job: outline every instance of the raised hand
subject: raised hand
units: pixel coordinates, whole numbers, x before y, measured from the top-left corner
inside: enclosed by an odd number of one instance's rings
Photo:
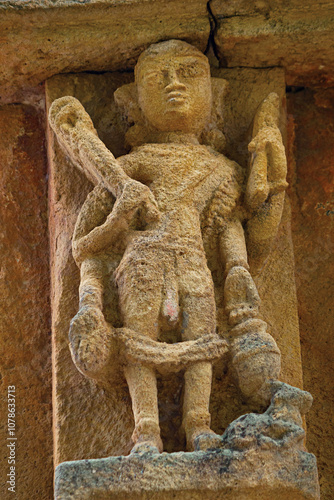
[[[275,93],[271,93],[263,102],[259,108],[254,119],[253,138],[249,144],[248,149],[252,154],[246,191],[246,203],[248,208],[252,211],[257,210],[267,200],[269,196],[284,191],[288,185],[286,181],[287,165],[285,151],[279,126],[279,96]]]
[[[49,118],[50,124],[55,133],[60,144],[73,161],[86,175],[94,184],[101,183],[117,198],[114,209],[108,219],[111,224],[120,219],[128,219],[140,209],[142,213],[143,221],[148,223],[159,219],[159,213],[155,199],[149,188],[143,184],[132,179],[125,173],[115,158],[98,137],[91,119],[80,102],[75,97],[67,96],[54,101],[50,107]]]
[[[75,98],[71,96],[65,96],[54,101],[50,107],[49,116],[49,122],[56,135],[58,140],[69,155],[73,157],[73,153],[79,155],[78,146],[79,148],[78,131],[86,130],[97,136],[97,134],[91,119],[80,102]]]

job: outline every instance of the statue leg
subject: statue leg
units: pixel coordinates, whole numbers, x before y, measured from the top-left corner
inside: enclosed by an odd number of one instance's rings
[[[153,268],[152,264],[143,259],[125,268],[122,272],[117,275],[117,281],[119,292],[119,303],[124,326],[139,334],[147,336],[157,341],[159,330],[158,324],[161,307],[163,279],[159,269]],[[149,447],[161,452],[163,448],[160,433],[156,374],[152,368],[138,364],[132,364],[125,367],[125,375],[128,385],[131,398],[135,424],[135,428],[132,438],[135,444],[132,452],[138,452]]]
[[[156,375],[153,369],[140,365],[128,365],[125,369],[125,374],[132,402],[132,406],[135,423],[135,427],[132,438],[135,445],[132,451],[134,452],[147,449],[148,447],[157,449],[160,453],[163,448],[162,442],[160,436],[160,432],[158,408],[157,383]]]
[[[184,378],[185,380],[183,410],[183,420],[182,424],[186,435],[187,447],[188,451],[211,448],[216,446],[217,437],[210,428],[210,418],[209,407],[212,379],[212,366],[210,362],[200,362],[193,365],[186,370]]]
[[[183,412],[183,427],[186,433],[187,447],[190,450],[197,450],[217,447],[221,440],[210,428],[210,417],[209,408],[212,380],[212,363],[203,361],[196,363],[188,368],[185,373],[185,378]],[[213,292],[203,296],[192,296],[188,295],[182,300],[181,304],[183,312],[183,323],[182,336],[183,340],[194,340],[206,334],[215,332],[215,304]]]

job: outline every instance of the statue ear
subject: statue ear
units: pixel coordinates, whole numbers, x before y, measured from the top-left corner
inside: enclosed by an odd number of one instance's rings
[[[144,117],[138,103],[137,87],[135,83],[130,83],[118,88],[114,93],[114,98],[116,103],[125,117],[130,127],[125,134],[125,138],[128,145],[132,147],[138,146],[146,142],[149,142],[149,137]]]
[[[211,116],[209,122],[202,133],[201,140],[202,143],[212,146],[216,150],[223,153],[226,145],[226,139],[223,132],[224,124],[224,118],[223,114],[224,102],[229,90],[229,84],[227,80],[211,77],[212,95],[212,107]]]
[[[114,98],[116,103],[125,116],[127,121],[131,124],[143,121],[142,113],[139,106],[138,102],[137,87],[135,83],[130,83],[123,86],[117,89],[114,93]]]

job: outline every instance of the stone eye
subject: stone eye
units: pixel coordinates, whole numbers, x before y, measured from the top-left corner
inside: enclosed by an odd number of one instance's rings
[[[163,80],[163,75],[161,72],[153,71],[155,72],[150,72],[145,75],[145,82],[150,85],[153,85],[157,83],[161,83]]]
[[[207,72],[207,68],[201,64],[194,62],[194,63],[182,66],[179,68],[178,73],[180,77],[189,78],[200,77],[205,76]]]
[[[189,65],[181,66],[178,71],[178,75],[185,78],[194,77],[198,75],[198,71],[199,69],[197,65],[191,64],[193,65]]]

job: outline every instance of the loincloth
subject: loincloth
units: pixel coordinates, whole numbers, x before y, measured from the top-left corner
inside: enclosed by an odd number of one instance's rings
[[[213,283],[211,273],[208,268],[205,253],[201,242],[196,241],[194,245],[194,239],[187,239],[173,242],[162,241],[136,242],[129,246],[115,272],[115,280],[121,292],[124,286],[131,286],[132,290],[134,286],[139,290],[144,291],[154,288],[159,289],[177,288],[180,293],[186,293],[195,296],[205,296],[213,292]]]

